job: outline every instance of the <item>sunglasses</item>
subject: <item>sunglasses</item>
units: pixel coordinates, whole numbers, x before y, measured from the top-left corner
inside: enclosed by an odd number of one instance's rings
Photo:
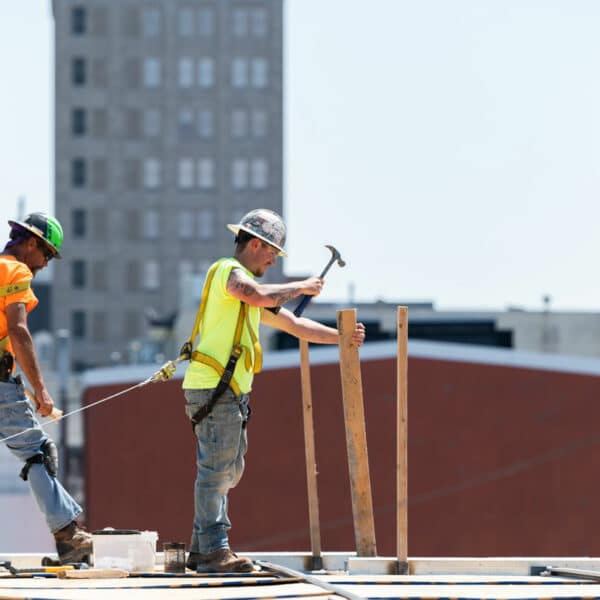
[[[54,257],[54,253],[43,243],[38,241],[37,244],[38,248],[43,254],[47,262],[50,262]]]

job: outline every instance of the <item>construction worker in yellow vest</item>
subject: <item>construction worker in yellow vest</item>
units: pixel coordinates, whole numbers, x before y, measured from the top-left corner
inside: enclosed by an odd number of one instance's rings
[[[317,296],[322,290],[324,281],[318,277],[282,284],[264,284],[257,281],[281,257],[286,256],[284,249],[286,229],[281,217],[269,209],[256,209],[245,215],[238,224],[227,226],[236,235],[234,258],[222,258],[212,265],[207,274],[201,304],[192,336],[182,349],[181,357],[191,359],[183,380],[186,402],[186,411],[197,437],[197,475],[195,485],[195,513],[187,567],[198,572],[251,572],[255,567],[249,558],[237,556],[229,547],[228,532],[231,526],[227,513],[228,493],[239,481],[242,475],[247,444],[246,422],[249,415],[248,401],[254,375],[261,368],[262,354],[258,337],[259,322],[310,342],[336,345],[339,341],[338,330],[307,318],[296,316],[281,305],[302,295]],[[353,336],[356,345],[362,345],[365,335],[364,325],[359,322]],[[199,330],[201,339],[195,349],[191,346]]]
[[[91,536],[79,526],[76,520],[83,510],[57,480],[58,456],[55,444],[41,428],[33,412],[34,407],[43,416],[49,416],[54,408],[54,403],[46,387],[27,324],[27,314],[37,306],[38,301],[31,287],[32,278],[54,258],[59,258],[63,239],[62,227],[56,219],[43,213],[32,213],[22,221],[10,221],[10,239],[0,255],[0,440],[6,440],[6,446],[24,464],[20,476],[29,483],[33,494],[55,539],[59,561],[63,563],[88,562],[92,551]],[[33,407],[26,398],[24,383],[15,370],[17,363],[32,388]],[[10,517],[4,514],[0,519],[0,531],[2,519]]]

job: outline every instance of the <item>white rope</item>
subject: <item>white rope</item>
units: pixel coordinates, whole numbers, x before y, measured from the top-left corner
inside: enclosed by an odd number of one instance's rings
[[[174,361],[169,361],[162,366],[159,370],[145,380],[139,383],[80,408],[76,409],[64,414],[57,418],[47,420],[39,423],[39,428],[43,430],[44,425],[57,423],[62,420],[73,415],[84,411],[110,400],[144,386],[150,383],[154,383],[168,380],[174,374],[177,364],[182,360],[179,358]],[[37,429],[37,427],[30,427],[4,438],[0,438],[0,442],[6,442],[32,430]]]

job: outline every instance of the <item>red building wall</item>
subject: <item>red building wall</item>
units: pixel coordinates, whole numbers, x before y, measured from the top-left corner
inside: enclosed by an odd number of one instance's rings
[[[596,477],[600,467],[600,377],[547,371],[418,358],[409,358],[409,556],[599,555],[600,540],[594,533],[600,529],[600,492]],[[184,413],[180,380],[147,386],[86,412],[86,512],[89,526],[94,529],[107,526],[157,530],[161,540],[189,541],[192,520],[195,467],[194,437]],[[238,551],[289,551],[310,549],[306,492],[299,369],[268,370],[257,377],[252,396],[253,416],[249,426],[249,449],[244,479],[230,495],[231,544]],[[324,551],[353,551],[354,542],[339,370],[338,364],[312,366],[312,371],[322,544]],[[391,556],[395,554],[396,358],[361,362],[378,554]],[[127,386],[88,387],[83,401],[88,404]]]

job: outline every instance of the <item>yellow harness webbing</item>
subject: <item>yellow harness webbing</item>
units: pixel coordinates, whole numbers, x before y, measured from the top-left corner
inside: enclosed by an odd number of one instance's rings
[[[238,355],[245,354],[245,367],[248,372],[252,369],[254,373],[260,372],[262,365],[262,349],[258,337],[252,328],[249,320],[247,304],[241,302],[233,340],[232,351]],[[191,334],[188,342],[192,348],[195,340],[199,333],[203,318],[211,285],[216,271],[220,264],[220,261],[211,266],[207,274],[199,307],[196,316]],[[222,379],[225,368],[219,361],[204,353],[193,351],[190,360],[204,364],[215,370]],[[253,346],[255,359],[253,366],[252,356],[248,348],[240,344],[244,324],[246,324]],[[229,384],[236,397],[241,393],[239,385],[233,376]]]
[[[30,288],[30,281],[25,282],[15,283],[0,287],[0,297],[3,297],[26,290]],[[4,350],[8,346],[9,336],[7,335],[0,339],[0,351]]]

